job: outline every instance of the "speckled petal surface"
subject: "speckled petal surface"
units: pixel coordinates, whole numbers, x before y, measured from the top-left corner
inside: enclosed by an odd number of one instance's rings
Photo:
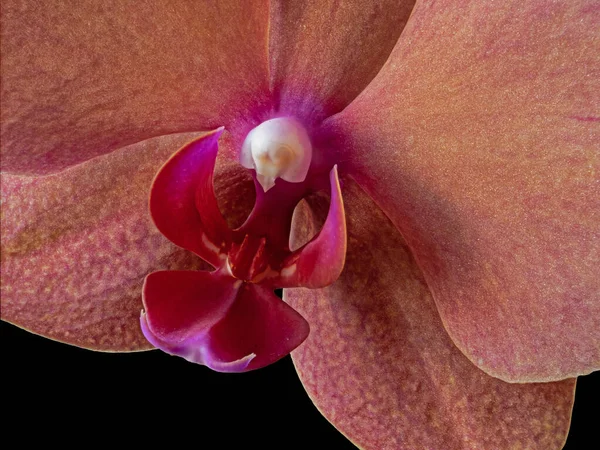
[[[340,111],[372,80],[386,60],[401,33],[415,0],[364,0],[349,2],[326,0],[303,0],[295,1],[275,0],[270,4],[269,49],[271,83],[278,109],[286,113],[293,114],[309,122],[318,120]]]
[[[240,2],[236,0],[212,1],[181,1],[123,0],[59,2],[36,0],[8,0],[2,2],[2,94],[2,168],[13,173],[50,173],[144,139],[171,133],[212,129],[250,120],[256,111],[268,103],[269,91],[267,51],[269,10],[267,1]]]
[[[216,267],[222,266],[230,240],[230,233],[226,222],[220,213],[213,185],[213,176],[218,150],[218,140],[223,131],[219,129],[202,136],[187,144],[177,151],[161,168],[154,179],[150,192],[149,207],[152,218],[157,228],[172,242],[195,253],[207,262]]]
[[[426,278],[448,333],[466,356],[487,373],[508,381],[549,381],[591,372],[600,367],[600,249],[600,9],[597,1],[548,2],[544,1],[468,2],[458,0],[440,3],[420,1],[384,69],[354,103],[330,122],[346,158],[353,163],[354,177],[377,202],[403,234]]]
[[[472,364],[455,346],[445,331],[421,273],[400,234],[366,194],[348,180],[344,185],[349,244],[345,270],[337,282],[323,290],[285,289],[285,299],[309,321],[312,330],[305,343],[292,353],[295,365],[308,394],[322,413],[362,450],[434,449],[455,450],[492,450],[517,448],[546,450],[561,449],[568,432],[575,385],[574,379],[550,383],[510,384],[489,376]],[[296,224],[309,224],[311,212],[306,208]],[[316,206],[317,215],[324,216],[326,205]],[[295,228],[299,235],[315,231]]]
[[[144,277],[152,271],[209,268],[200,259],[170,243],[152,224],[148,211],[148,191],[157,170],[178,148],[199,135],[185,134],[160,137],[127,147],[56,174],[43,177],[28,177],[2,174],[2,242],[1,281],[2,319],[47,337],[87,348],[112,351],[138,350],[150,347],[139,330],[139,315],[142,308],[141,295]],[[215,182],[218,191],[226,195],[219,203],[227,214],[239,222],[250,206],[242,202],[232,202],[233,192],[251,182],[225,159],[218,161]]]

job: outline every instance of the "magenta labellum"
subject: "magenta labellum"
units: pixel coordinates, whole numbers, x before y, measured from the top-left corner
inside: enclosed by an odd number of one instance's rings
[[[239,229],[230,230],[219,209],[213,186],[213,175],[218,149],[218,140],[225,129],[220,128],[189,143],[169,159],[156,176],[150,192],[150,211],[157,228],[174,243],[193,252],[216,268],[212,271],[163,271],[151,273],[145,280],[143,292],[144,311],[141,317],[142,330],[147,339],[158,348],[219,371],[238,372],[260,368],[282,358],[305,340],[309,331],[308,323],[294,310],[274,294],[274,289],[286,287],[324,287],[334,282],[342,272],[346,250],[346,233],[344,211],[337,169],[309,171],[312,153],[307,133],[295,119],[282,118],[266,122],[250,133],[241,155],[242,160],[253,161],[255,169],[256,202],[253,211]],[[289,244],[292,216],[298,201],[328,185],[331,193],[330,210],[322,230],[303,246],[292,251]]]

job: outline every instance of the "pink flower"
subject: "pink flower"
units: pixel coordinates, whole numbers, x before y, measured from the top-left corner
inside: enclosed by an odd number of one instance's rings
[[[600,364],[599,248],[600,36],[600,9],[594,0],[557,3],[532,0],[499,4],[456,0],[445,2],[298,2],[94,2],[88,3],[2,2],[2,318],[34,332],[81,347],[110,351],[130,351],[151,348],[139,327],[143,279],[153,271],[208,270],[203,260],[169,242],[156,228],[148,215],[147,198],[155,172],[183,145],[198,137],[201,144],[220,133],[214,187],[220,211],[229,222],[210,229],[227,233],[239,226],[255,200],[249,170],[238,164],[244,139],[251,130],[272,117],[295,117],[312,139],[312,162],[327,170],[335,210],[337,165],[346,216],[348,243],[344,270],[336,282],[320,289],[286,289],[278,308],[294,308],[311,326],[308,338],[292,355],[305,388],[324,415],[361,448],[560,448],[568,430],[576,376],[597,370]],[[312,238],[325,220],[329,206],[320,195],[311,195],[296,209],[292,235],[294,247]],[[216,326],[214,321],[194,330],[202,334]],[[299,343],[277,348],[275,359]],[[255,284],[266,292],[280,284]],[[177,232],[165,235],[180,245]]]

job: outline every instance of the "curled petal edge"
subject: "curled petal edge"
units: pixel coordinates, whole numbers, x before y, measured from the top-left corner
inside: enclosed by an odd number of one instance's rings
[[[221,372],[241,372],[245,371],[250,363],[256,357],[253,353],[235,361],[227,362],[223,362],[212,360],[203,348],[200,343],[186,342],[185,344],[175,345],[162,340],[155,336],[150,329],[147,319],[147,314],[142,311],[140,318],[140,325],[143,333],[149,342],[157,348],[169,354],[182,357],[190,362],[207,366],[213,370]]]
[[[242,282],[219,272],[183,272],[157,272],[148,276],[144,292],[144,305],[146,309],[141,313],[140,322],[142,332],[151,344],[168,353],[221,372],[242,372],[257,369],[273,363],[288,354],[304,341],[309,333],[309,325],[303,317],[272,292],[271,288]],[[218,285],[218,289],[211,290],[212,285]]]
[[[220,212],[213,188],[213,175],[218,149],[218,139],[225,129],[221,127],[185,145],[179,150],[165,163],[156,176],[151,187],[149,204],[151,216],[157,228],[173,243],[193,252],[215,267],[221,266],[226,253],[226,249],[230,242],[230,231]]]
[[[320,288],[325,287],[335,282],[340,275],[344,266],[347,247],[347,233],[344,206],[338,174],[337,165],[332,168],[329,175],[331,190],[331,200],[328,215],[320,232],[309,242],[295,251],[285,260],[281,270],[279,279],[276,284],[283,288],[295,287]]]

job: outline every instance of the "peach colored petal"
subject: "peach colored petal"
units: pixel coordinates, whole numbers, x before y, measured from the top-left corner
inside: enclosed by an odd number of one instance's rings
[[[269,47],[271,86],[280,111],[300,117],[309,122],[322,119],[341,110],[356,97],[373,78],[387,59],[403,28],[414,4],[414,0],[396,0],[343,2],[328,0],[292,1],[271,1],[269,34]]]
[[[549,450],[561,448],[568,432],[575,385],[574,379],[551,383],[529,384],[510,384],[489,376],[472,364],[454,345],[444,329],[426,284],[404,241],[393,225],[360,188],[348,179],[343,188],[348,216],[348,252],[345,270],[336,283],[322,290],[285,289],[285,299],[310,322],[311,332],[305,343],[292,353],[301,380],[318,409],[343,433],[363,450],[425,449],[501,449],[518,448]],[[310,225],[298,234],[311,234],[310,211],[307,207],[304,211],[304,222]],[[322,217],[327,206],[316,204],[314,211]]]
[[[150,348],[139,330],[139,315],[142,308],[141,293],[144,277],[154,270],[200,269],[209,267],[189,252],[177,248],[159,233],[152,223],[148,211],[148,193],[154,174],[176,149],[197,135],[186,134],[161,137],[132,145],[56,174],[40,177],[2,175],[2,251],[1,282],[2,318],[36,333],[71,344],[99,350],[122,351]],[[252,181],[240,176],[226,159],[218,163],[216,182],[218,193],[225,180],[229,187]],[[228,216],[246,214],[249,206],[240,201],[233,209],[229,201],[220,201]]]
[[[595,1],[549,2],[544,1],[470,2],[458,1],[440,3],[420,2],[386,66],[363,94],[331,123],[357,179],[402,232],[423,271],[449,335],[468,358],[487,373],[508,381],[552,381],[600,369],[600,276],[600,53],[600,9]]]
[[[269,17],[267,1],[240,2],[236,0],[213,2],[119,0],[60,2],[7,0],[2,2],[2,167],[14,173],[51,173],[132,143],[156,136],[178,132],[204,130],[251,120],[258,107],[268,103],[267,25]]]

